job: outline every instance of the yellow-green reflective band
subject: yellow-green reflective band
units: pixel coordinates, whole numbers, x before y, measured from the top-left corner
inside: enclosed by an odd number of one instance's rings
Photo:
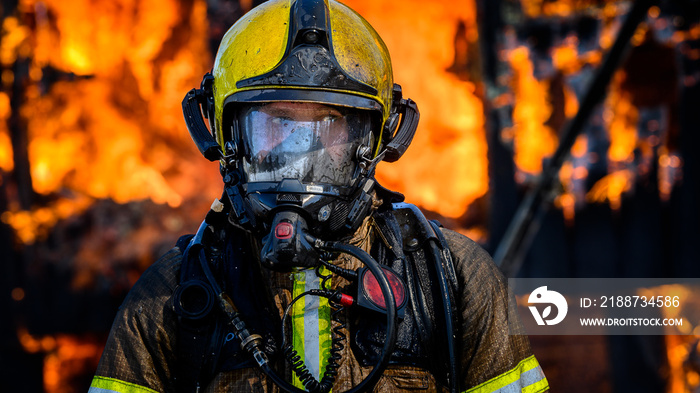
[[[330,308],[327,299],[314,296],[307,296],[295,303],[291,310],[292,330],[292,342],[295,350],[313,376],[318,380],[325,369],[330,352],[331,342]],[[316,274],[313,268],[294,273],[293,298],[308,290],[320,288],[321,279]],[[302,389],[304,385],[293,375],[293,385]],[[319,272],[324,275],[329,273],[324,267]]]
[[[548,383],[540,366],[534,355],[533,355],[519,362],[517,366],[505,373],[491,379],[464,392],[465,393],[540,393],[549,388]]]
[[[543,379],[535,383],[528,386],[522,388],[522,392],[525,393],[540,393],[545,391],[550,388],[549,387],[548,382],[546,378],[543,378]]]
[[[112,378],[103,377],[99,376],[95,376],[93,379],[88,393],[157,393],[155,390],[131,383]]]
[[[294,349],[300,358],[305,361],[304,334],[305,327],[304,320],[304,301],[297,301],[293,306],[291,311],[292,329],[292,341]],[[305,291],[306,275],[305,271],[294,273],[294,280],[292,298],[295,298]],[[294,374],[292,377],[292,382],[294,386],[303,389],[303,385]]]

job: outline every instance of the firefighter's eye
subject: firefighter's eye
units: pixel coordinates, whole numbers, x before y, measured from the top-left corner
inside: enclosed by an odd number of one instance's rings
[[[285,116],[273,116],[275,117],[271,117],[270,122],[274,125],[285,125],[289,122],[292,121],[292,118]]]

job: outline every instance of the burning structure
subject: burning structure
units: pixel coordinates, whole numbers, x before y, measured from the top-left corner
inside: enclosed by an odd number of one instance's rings
[[[195,230],[212,200],[221,192],[217,168],[200,158],[184,129],[179,101],[210,66],[216,45],[228,26],[257,2],[216,0],[95,1],[21,0],[2,3],[0,119],[0,253],[3,257],[0,304],[11,316],[0,326],[1,364],[9,390],[59,392],[85,391],[116,308],[139,274],[181,235]],[[385,39],[405,92],[418,102],[423,118],[413,146],[399,163],[380,165],[378,179],[385,186],[400,191],[435,218],[483,243],[492,252],[500,244],[524,194],[535,186],[564,138],[563,130],[582,108],[592,83],[606,59],[632,9],[634,2],[581,0],[421,1],[386,2],[351,0],[345,2],[367,18]],[[689,0],[650,3],[611,76],[556,172],[556,186],[543,197],[539,231],[520,252],[523,263],[517,274],[543,277],[570,276],[610,277],[623,276],[698,277],[699,164],[697,158],[700,92],[700,3]],[[697,368],[688,366],[697,352],[690,344],[694,336],[653,339],[587,340],[602,368],[580,380],[569,376],[560,357],[539,355],[553,387],[568,391],[625,391],[617,381],[645,375],[650,391],[689,392],[700,384]],[[543,352],[571,344],[538,338],[532,340]],[[619,367],[640,352],[653,354],[648,361]]]

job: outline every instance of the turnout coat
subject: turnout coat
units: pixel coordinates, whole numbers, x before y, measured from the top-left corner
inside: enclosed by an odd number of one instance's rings
[[[406,283],[407,305],[399,322],[397,343],[390,364],[374,388],[375,392],[446,391],[448,378],[455,378],[461,392],[548,392],[548,383],[535,357],[515,311],[514,297],[508,292],[507,282],[488,254],[477,243],[458,233],[427,222],[413,205],[391,204],[376,211],[369,217],[349,242],[369,252],[380,262],[396,271]],[[173,296],[183,278],[183,249],[187,243],[183,240],[144,272],[119,309],[89,393],[166,392],[190,391],[212,392],[276,392],[280,390],[252,363],[224,322],[201,322],[205,333],[183,339],[183,318],[174,310]],[[291,312],[291,326],[286,329],[288,338],[310,371],[320,380],[333,348],[331,329],[337,329],[342,336],[341,344],[334,349],[339,358],[333,392],[346,392],[367,376],[384,342],[385,316],[369,310],[336,310],[324,299],[310,298],[296,303]],[[233,231],[222,261],[216,268],[217,276],[252,330],[261,333],[280,374],[303,389],[278,349],[280,330],[278,317],[296,295],[310,288],[346,289],[352,285],[338,276],[324,281],[329,273],[313,269],[290,273],[271,272],[251,262],[254,245],[247,247],[249,240]],[[431,253],[428,244],[432,241],[447,260],[447,281],[451,291],[457,376],[447,375],[449,367],[443,345],[446,341],[440,296],[436,275],[430,273]],[[341,254],[332,263],[352,270],[359,266],[359,261]],[[192,346],[210,348],[195,355],[187,353]],[[197,386],[184,387],[194,379]],[[230,263],[227,255],[239,262]]]

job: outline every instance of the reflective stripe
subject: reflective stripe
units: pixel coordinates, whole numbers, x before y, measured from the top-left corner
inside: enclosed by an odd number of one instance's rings
[[[306,296],[304,300],[305,302],[304,329],[304,361],[308,369],[315,378],[318,379],[320,363],[319,356],[319,332],[318,309],[320,305],[318,296]],[[319,281],[313,270],[306,270],[306,281],[305,290],[319,289]]]
[[[102,388],[90,387],[88,391],[88,393],[111,393],[116,392],[112,390],[102,389]]]
[[[297,355],[306,362],[304,339],[305,335],[304,310],[305,303],[299,301],[294,304],[291,312],[292,324],[292,340],[294,349],[297,351]],[[294,280],[292,297],[293,299],[305,291],[306,273],[303,271],[294,274]],[[296,376],[292,376],[292,382],[294,386],[303,389],[303,385]]]
[[[548,381],[545,377],[537,382],[523,388],[521,392],[528,393],[539,393],[549,389]],[[541,368],[540,367],[540,372],[542,372]]]
[[[539,393],[549,388],[548,383],[541,368],[533,355],[519,362],[518,365],[509,371],[464,392],[467,393],[517,393],[521,392],[528,393]]]
[[[103,388],[90,387],[88,391],[88,393],[113,393],[116,392],[112,390],[102,389]]]
[[[298,301],[293,307],[291,312],[293,332],[292,342],[295,349],[312,375],[318,380],[326,366],[331,344],[330,321],[330,309],[327,299],[314,296],[307,296],[302,300]],[[319,288],[321,280],[316,274],[314,269],[308,269],[294,274],[293,298],[308,290]],[[293,385],[303,389],[303,386],[296,376],[293,379]]]
[[[95,376],[93,379],[88,393],[157,393],[155,390],[131,383],[112,378],[103,377],[99,376]]]
[[[521,374],[519,379],[495,391],[495,392],[502,393],[539,392],[539,389],[533,389],[533,384],[538,383],[548,385],[540,366],[537,367]]]

